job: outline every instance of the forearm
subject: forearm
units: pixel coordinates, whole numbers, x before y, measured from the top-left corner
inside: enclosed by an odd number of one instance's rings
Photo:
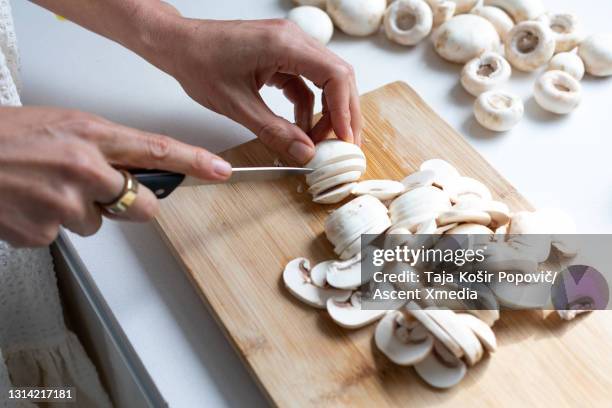
[[[31,0],[35,3],[87,29],[123,45],[166,72],[172,73],[173,67],[168,65],[173,60],[171,55],[172,51],[172,39],[179,40],[180,32],[179,15],[169,5],[158,0]]]

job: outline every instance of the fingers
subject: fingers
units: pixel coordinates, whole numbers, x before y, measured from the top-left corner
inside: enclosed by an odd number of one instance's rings
[[[158,213],[159,209],[158,201],[154,194],[149,189],[142,185],[139,185],[135,201],[132,204],[125,212],[114,215],[104,210],[104,215],[110,218],[140,222],[148,221],[154,217]],[[114,203],[122,194],[124,189],[125,179],[124,174],[108,165],[106,165],[101,174],[100,184],[95,194],[94,200],[102,205],[102,209],[107,204]]]
[[[304,131],[299,127],[276,115],[269,109],[258,93],[254,91],[245,91],[241,98],[241,102],[235,111],[231,113],[231,118],[241,123],[257,135],[260,140],[271,149],[278,153],[285,159],[299,164],[303,164],[310,160],[314,153],[314,145],[312,141]]]
[[[98,125],[97,136],[94,141],[109,161],[116,165],[127,167],[137,167],[151,169],[160,169],[177,172],[208,180],[223,180],[231,176],[231,164],[204,149],[183,143],[169,137],[142,131],[109,122],[103,121]]]
[[[303,76],[322,88],[329,108],[331,124],[334,131],[339,138],[348,142],[359,141],[361,137],[361,115],[355,77],[352,67],[322,45],[305,38],[303,42],[299,42],[300,46],[290,45],[282,48],[288,54],[279,57],[280,63],[279,71],[288,74]],[[295,39],[290,40],[292,44],[296,43]]]
[[[268,81],[268,85],[274,86],[282,90],[286,98],[294,104],[294,115],[297,126],[305,132],[310,132],[312,125],[312,119],[314,108],[314,93],[310,90],[305,82],[301,77],[292,75],[277,73]]]

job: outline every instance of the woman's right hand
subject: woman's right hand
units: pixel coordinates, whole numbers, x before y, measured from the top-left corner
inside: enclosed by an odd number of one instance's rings
[[[61,225],[80,235],[91,235],[101,227],[103,212],[98,203],[110,203],[118,197],[123,187],[125,177],[113,167],[155,168],[179,172],[205,179],[226,179],[231,173],[231,166],[225,161],[203,149],[182,143],[166,136],[148,133],[116,124],[87,113],[52,108],[30,107],[0,108],[0,238],[17,247],[48,246],[56,237]],[[151,191],[141,185],[135,203],[117,218],[135,221],[146,221],[154,217],[158,210],[157,199]]]

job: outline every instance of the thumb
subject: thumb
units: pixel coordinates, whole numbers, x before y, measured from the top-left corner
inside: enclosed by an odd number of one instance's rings
[[[255,94],[245,100],[239,108],[240,111],[234,119],[241,123],[254,133],[267,147],[281,155],[285,159],[302,165],[309,161],[314,154],[314,143],[304,131],[294,124],[281,117],[275,115],[265,103],[259,94]]]

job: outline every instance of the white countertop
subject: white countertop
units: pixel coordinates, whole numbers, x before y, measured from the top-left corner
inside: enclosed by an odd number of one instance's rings
[[[531,88],[536,75],[518,74],[513,77],[512,89],[526,99],[526,117],[517,128],[506,134],[491,134],[475,123],[471,113],[473,98],[464,92],[458,82],[459,67],[441,61],[427,42],[413,49],[392,45],[381,35],[361,40],[336,34],[329,47],[355,66],[360,91],[365,92],[396,80],[406,80],[446,120],[454,127],[523,194],[538,207],[561,207],[573,216],[582,232],[601,233],[612,232],[612,171],[609,164],[612,147],[612,119],[610,106],[612,79],[584,79],[584,103],[571,115],[561,118],[543,111],[531,100]],[[86,239],[70,234],[69,237],[136,351],[166,400],[174,407],[263,405],[266,401],[152,225],[120,224],[106,221],[98,235]],[[70,107],[92,112],[123,124],[169,135],[219,152],[253,137],[246,129],[200,107],[188,98],[174,80],[121,47],[68,22],[59,21],[51,14],[28,2],[18,1],[13,4],[23,64],[23,103]],[[225,19],[283,17],[291,6],[289,0],[240,0],[213,2],[179,0],[173,2],[186,16]],[[544,0],[553,9],[576,11],[590,30],[608,31],[612,3],[595,0]],[[289,117],[293,109],[277,91],[267,89],[264,97],[278,114]]]

